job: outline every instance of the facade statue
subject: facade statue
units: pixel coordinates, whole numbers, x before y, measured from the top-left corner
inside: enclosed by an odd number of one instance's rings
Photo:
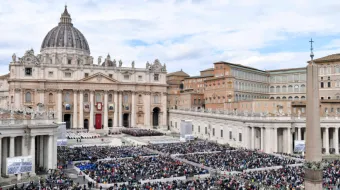
[[[99,56],[98,59],[98,65],[100,65],[102,56]]]
[[[298,110],[298,117],[299,119],[301,115],[301,111],[299,110]]]
[[[164,71],[166,71],[166,64],[164,62],[164,65],[162,69]]]
[[[114,67],[118,66],[116,64],[116,60],[114,58],[113,63],[113,67]]]
[[[150,63],[148,61],[146,64],[146,69],[149,69],[150,67]]]
[[[122,67],[122,62],[123,61],[119,60],[119,67]]]
[[[15,52],[12,56],[12,60],[15,64],[16,60],[16,56]]]
[[[133,60],[132,62],[132,68],[136,67],[135,66],[135,62]]]

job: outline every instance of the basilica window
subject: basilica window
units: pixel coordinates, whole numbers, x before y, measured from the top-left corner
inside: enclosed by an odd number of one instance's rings
[[[85,73],[85,78],[89,76],[89,73]]]
[[[128,103],[128,95],[125,94],[123,97],[123,103],[126,104]]]
[[[300,88],[301,92],[305,92],[306,89],[304,84],[302,84]]]
[[[31,103],[31,99],[32,101],[31,97],[31,93],[30,92],[26,92],[25,97],[25,102],[27,103]]]
[[[66,78],[70,78],[72,76],[71,72],[65,72],[64,75]]]
[[[108,97],[108,102],[112,102],[112,94],[109,94]]]
[[[68,59],[68,64],[71,64],[72,60],[70,59]]]
[[[220,135],[220,137],[224,138],[223,137],[223,130],[221,130]]]
[[[157,104],[159,103],[159,96],[158,95],[154,95],[154,103]]]
[[[101,100],[102,98],[100,93],[97,93],[96,96],[96,102],[101,102]]]
[[[124,75],[124,80],[129,80],[130,76],[128,75]]]
[[[229,138],[231,141],[232,137],[232,131],[229,131]]]
[[[49,77],[53,77],[53,71],[49,71],[48,73]]]
[[[84,102],[88,102],[88,94],[86,92],[84,95]]]
[[[242,142],[242,133],[239,133],[239,141]]]
[[[53,94],[51,93],[49,93],[49,103],[52,103],[53,101]]]
[[[70,93],[68,92],[65,93],[64,102],[69,103],[70,103]]]
[[[113,75],[111,74],[108,75],[110,76],[108,77],[113,78]]]
[[[215,128],[213,128],[212,135],[215,136]]]
[[[140,74],[138,77],[139,82],[140,81],[142,81],[142,76]]]
[[[290,85],[288,87],[288,92],[293,92],[293,87],[294,86]]]
[[[154,74],[154,81],[159,81],[159,74]]]
[[[25,76],[32,76],[32,68],[25,68]]]
[[[11,103],[14,103],[14,99],[12,95],[11,98]]]

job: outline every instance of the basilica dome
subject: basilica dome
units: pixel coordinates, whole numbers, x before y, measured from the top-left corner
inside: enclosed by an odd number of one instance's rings
[[[84,52],[84,53],[89,55],[90,51],[88,43],[86,39],[82,33],[76,28],[73,26],[71,17],[67,10],[67,6],[65,6],[65,9],[61,16],[59,24],[51,30],[48,33],[44,39],[41,46],[41,52],[44,52],[45,50],[58,49],[65,49],[69,50],[71,49]]]

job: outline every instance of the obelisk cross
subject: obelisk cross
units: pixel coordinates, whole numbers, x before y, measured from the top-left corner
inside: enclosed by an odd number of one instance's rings
[[[310,57],[311,57],[311,61],[313,61],[314,54],[313,53],[313,44],[314,40],[313,42],[312,37],[310,41],[309,41],[311,44],[311,50],[310,48],[311,52]]]

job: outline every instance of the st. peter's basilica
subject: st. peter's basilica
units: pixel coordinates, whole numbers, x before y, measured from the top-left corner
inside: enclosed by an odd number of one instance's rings
[[[9,74],[0,77],[1,107],[6,109],[17,110],[33,109],[37,113],[42,110],[49,111],[56,121],[65,121],[67,128],[82,128],[91,130],[100,129],[107,130],[111,127],[143,127],[147,128],[158,127],[163,127],[167,125],[166,66],[157,59],[152,63],[147,62],[145,68],[135,68],[134,62],[128,64],[112,58],[108,55],[103,61],[100,56],[95,63],[90,53],[90,47],[85,37],[72,23],[71,17],[65,5],[65,9],[61,16],[59,24],[48,32],[41,44],[40,54],[35,54],[33,49],[26,51],[22,57],[12,56],[12,61],[9,65]]]

